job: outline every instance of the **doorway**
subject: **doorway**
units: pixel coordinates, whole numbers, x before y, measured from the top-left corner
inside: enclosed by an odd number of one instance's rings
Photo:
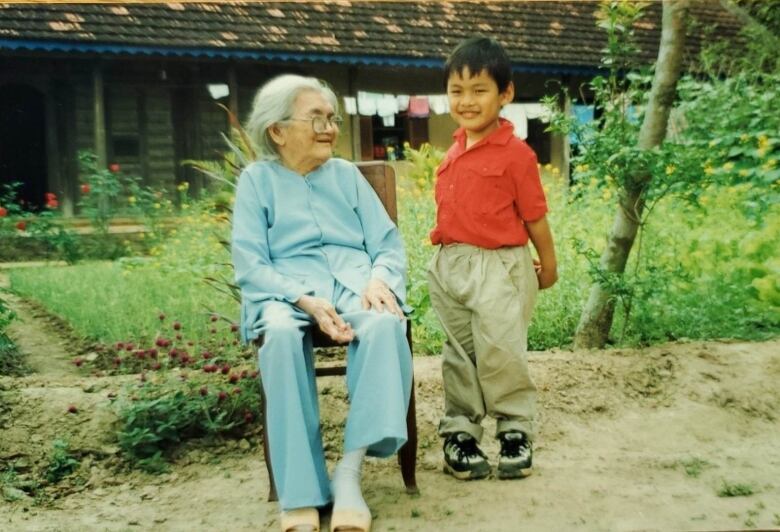
[[[17,190],[16,200],[27,210],[39,210],[44,205],[47,188],[47,166],[45,128],[45,99],[42,93],[28,85],[14,83],[0,86],[0,187],[16,182],[22,183]]]

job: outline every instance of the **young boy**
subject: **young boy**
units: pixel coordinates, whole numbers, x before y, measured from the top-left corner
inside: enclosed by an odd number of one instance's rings
[[[446,333],[442,366],[445,396],[445,413],[439,424],[439,433],[444,439],[444,471],[462,480],[487,477],[492,468],[478,445],[482,435],[481,421],[486,414],[497,419],[497,434],[501,447],[498,464],[498,478],[520,478],[531,473],[536,389],[527,369],[527,331],[537,291],[552,286],[557,279],[555,254],[551,232],[545,217],[547,207],[538,171],[536,156],[524,141],[514,136],[512,124],[498,116],[502,106],[514,100],[510,60],[498,42],[488,38],[471,38],[458,45],[445,63],[445,80],[451,115],[460,126],[453,135],[455,140],[438,169],[436,185],[437,220],[430,239],[438,247],[429,265],[428,276],[431,300]],[[540,259],[534,261],[527,245],[529,237]]]

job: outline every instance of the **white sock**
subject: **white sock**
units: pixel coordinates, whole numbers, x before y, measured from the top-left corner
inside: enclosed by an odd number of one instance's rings
[[[331,488],[334,498],[334,510],[340,509],[356,511],[362,513],[370,513],[369,509],[363,498],[360,485],[362,465],[363,459],[366,455],[367,447],[347,452],[343,457],[334,470],[331,482]]]

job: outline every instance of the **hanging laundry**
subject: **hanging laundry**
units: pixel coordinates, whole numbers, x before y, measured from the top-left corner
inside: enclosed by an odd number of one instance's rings
[[[449,113],[449,103],[448,99],[446,95],[427,95],[430,103],[430,108],[433,113],[438,115],[443,114]]]
[[[546,123],[549,122],[552,116],[551,110],[545,106],[541,104],[535,103],[527,103],[523,104],[519,104],[523,106],[527,119],[540,119],[541,121]]]
[[[388,127],[395,127],[395,115],[393,114],[394,115],[381,116],[382,120],[383,126]]]
[[[355,97],[344,97],[343,99],[344,111],[346,114],[353,115],[357,114],[357,102]]]
[[[428,117],[430,113],[429,101],[427,96],[411,96],[409,103],[408,116],[414,118],[421,118]]]
[[[397,114],[399,109],[396,97],[392,94],[383,94],[378,98],[377,105],[377,114],[382,117],[393,115]]]
[[[525,140],[528,135],[528,130],[527,117],[524,104],[511,103],[506,105],[501,109],[500,116],[505,118],[513,124],[515,136]]]
[[[572,106],[572,113],[579,125],[586,125],[594,120],[594,105],[586,105],[576,104]],[[572,145],[577,145],[581,139],[572,132],[569,135],[569,140]]]
[[[361,91],[359,91],[357,95],[357,106],[359,114],[365,116],[372,116],[377,114],[377,105],[380,94]]]
[[[399,112],[407,111],[407,110],[409,106],[409,102],[410,96],[408,95],[398,95],[396,96]]]

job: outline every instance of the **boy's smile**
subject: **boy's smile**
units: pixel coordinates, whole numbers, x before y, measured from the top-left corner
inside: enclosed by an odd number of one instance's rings
[[[496,82],[485,69],[473,75],[467,66],[460,72],[453,72],[450,76],[447,83],[447,91],[450,107],[450,113],[454,120],[465,130],[467,138],[467,148],[488,135],[499,126],[498,116],[502,106],[512,101],[514,94],[514,88],[511,81],[504,92],[500,92]]]

